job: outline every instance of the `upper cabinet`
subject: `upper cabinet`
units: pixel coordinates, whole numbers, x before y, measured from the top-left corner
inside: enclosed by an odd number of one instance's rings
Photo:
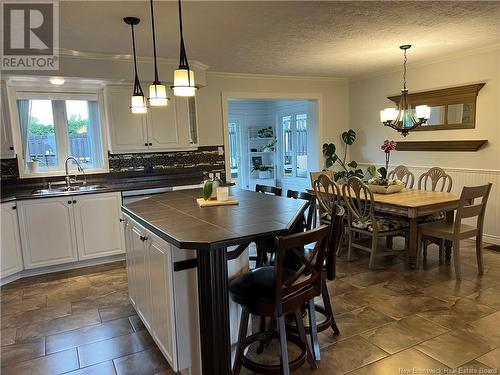
[[[122,86],[113,86],[105,88],[105,97],[107,118],[109,126],[110,151],[114,153],[157,152],[197,147],[197,131],[195,98],[176,97],[170,92],[170,101],[166,107],[150,107],[147,114],[132,114],[129,108],[132,88]]]
[[[12,135],[12,131],[10,123],[9,110],[8,99],[7,94],[7,90],[4,82],[2,80],[0,88],[0,97],[1,101],[0,110],[0,119],[1,123],[0,136],[0,144],[1,158],[14,158],[15,156],[14,145]]]

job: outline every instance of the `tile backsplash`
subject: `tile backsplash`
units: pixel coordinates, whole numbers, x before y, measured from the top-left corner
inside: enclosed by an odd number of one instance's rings
[[[148,153],[116,154],[109,154],[109,170],[110,174],[117,175],[128,172],[139,172],[143,171],[145,176],[150,173],[160,174],[164,171],[165,174],[174,173],[181,173],[187,169],[197,170],[201,170],[205,172],[218,171],[223,173],[225,162],[224,154],[219,154],[219,146],[201,146],[197,150]],[[13,180],[19,178],[17,159],[1,159],[1,180]]]

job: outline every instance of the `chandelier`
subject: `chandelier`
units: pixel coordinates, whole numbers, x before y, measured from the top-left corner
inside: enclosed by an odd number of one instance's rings
[[[380,121],[386,126],[388,126],[398,131],[404,136],[408,135],[409,131],[425,123],[430,118],[430,107],[426,105],[420,105],[415,107],[414,111],[408,97],[408,90],[406,84],[407,62],[407,51],[412,45],[403,45],[399,47],[404,52],[403,71],[403,87],[401,90],[401,97],[397,108],[386,108],[380,112]]]

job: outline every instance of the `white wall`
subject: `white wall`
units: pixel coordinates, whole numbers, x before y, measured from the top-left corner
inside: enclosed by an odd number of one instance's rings
[[[395,151],[391,158],[391,165],[403,164],[409,166],[417,177],[431,166],[442,166],[454,179],[453,191],[460,192],[463,186],[479,185],[493,182],[493,187],[488,205],[485,222],[485,240],[500,244],[500,56],[500,49],[489,51],[450,60],[412,66],[411,59],[408,68],[408,84],[410,92],[422,91],[479,82],[486,82],[477,99],[476,129],[424,131],[410,133],[405,140],[447,140],[488,139],[488,145],[477,152],[419,152]],[[385,127],[379,122],[379,110],[394,105],[385,97],[397,94],[401,84],[401,71],[396,71],[382,75],[353,81],[350,84],[350,127],[357,131],[358,139],[352,149],[351,157],[359,162],[381,164],[385,162],[380,146],[385,139],[401,140],[405,139],[391,128]]]

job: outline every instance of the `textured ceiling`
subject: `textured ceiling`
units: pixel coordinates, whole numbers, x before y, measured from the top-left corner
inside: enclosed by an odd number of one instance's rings
[[[186,45],[189,58],[208,64],[209,70],[224,72],[353,77],[368,74],[398,66],[401,60],[400,44],[414,44],[408,55],[410,63],[500,43],[500,1],[445,2],[335,1],[251,1],[185,1],[183,7]],[[138,55],[152,56],[149,1],[104,1],[61,1],[60,6],[60,39],[62,48],[81,51],[117,54],[129,54],[131,50],[129,29],[122,21],[123,16],[137,16],[143,20],[137,28]],[[159,56],[173,59],[178,57],[177,2],[156,0],[157,39]]]

